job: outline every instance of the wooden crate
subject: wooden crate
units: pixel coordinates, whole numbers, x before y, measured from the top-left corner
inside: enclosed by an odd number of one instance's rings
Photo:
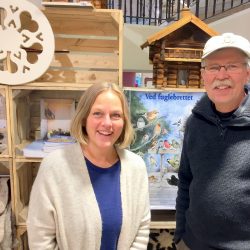
[[[23,148],[28,144],[38,138],[40,133],[40,122],[41,118],[40,109],[40,101],[42,98],[61,99],[73,99],[77,102],[84,90],[93,84],[100,82],[114,82],[122,86],[122,59],[123,19],[121,10],[98,10],[91,8],[63,6],[46,6],[44,12],[48,19],[52,27],[55,37],[55,53],[54,58],[49,68],[40,78],[33,82],[21,85],[9,86],[6,91],[1,91],[7,99],[9,116],[8,128],[10,129],[11,139],[9,143],[10,147],[9,151],[13,160],[11,171],[13,187],[13,193],[12,197],[17,228],[25,227],[31,189],[42,158],[28,158],[23,156]],[[19,236],[21,244],[19,249],[25,249],[27,240],[24,231],[19,231]],[[28,52],[31,57],[40,51],[34,47],[32,52]],[[26,16],[23,15],[24,26],[29,27],[25,20]]]
[[[40,87],[35,88],[29,86],[23,87],[17,86],[10,88],[10,111],[12,123],[11,126],[11,130],[13,146],[13,154],[15,158],[23,158],[23,148],[35,140],[42,139],[40,135],[40,126],[41,120],[40,107],[40,103],[41,99],[68,99],[75,100],[76,104],[84,91],[84,89],[80,89],[76,90],[71,88],[66,89],[62,87],[61,88],[57,87],[52,88]]]
[[[54,32],[55,40],[55,53],[54,58],[48,70],[38,79],[35,82],[29,83],[29,86],[62,86],[87,87],[98,82],[114,82],[122,86],[122,51],[123,25],[122,10],[117,10],[97,9],[81,6],[45,5],[44,13],[48,19]],[[34,51],[31,53],[40,53]]]

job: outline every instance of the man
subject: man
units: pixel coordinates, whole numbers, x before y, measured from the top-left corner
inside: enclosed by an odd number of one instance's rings
[[[201,73],[207,94],[204,95],[194,108],[186,124],[179,173],[178,195],[176,209],[176,224],[175,241],[178,249],[207,250],[213,249],[238,250],[250,250],[250,244],[250,116],[250,100],[246,86],[250,78],[249,60],[250,62],[250,42],[243,37],[230,33],[226,33],[221,35],[210,38],[205,45],[202,58],[202,68]]]

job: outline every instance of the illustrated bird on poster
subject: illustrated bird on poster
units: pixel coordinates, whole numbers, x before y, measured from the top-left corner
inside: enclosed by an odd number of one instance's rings
[[[171,145],[167,139],[165,139],[164,142],[164,147],[167,149],[171,148]]]
[[[161,124],[159,123],[157,123],[154,128],[153,137],[153,138],[158,137],[161,133]]]
[[[179,119],[179,120],[173,123],[173,125],[177,126],[178,127],[182,126],[181,125],[181,119]]]
[[[177,177],[175,175],[171,175],[171,178],[167,178],[167,181],[169,185],[178,186],[178,181],[179,181]]]
[[[153,111],[149,111],[145,113],[139,115],[143,117],[147,120],[148,123],[155,121],[157,119],[159,112],[156,110],[151,110]]]
[[[176,149],[180,148],[180,143],[174,139],[172,139],[171,144],[172,147]]]
[[[176,173],[178,171],[180,162],[179,159],[177,159],[174,157],[175,158],[167,159],[167,162]]]
[[[141,140],[141,143],[144,143],[148,141],[149,140],[149,136],[146,132],[146,134],[144,134]]]

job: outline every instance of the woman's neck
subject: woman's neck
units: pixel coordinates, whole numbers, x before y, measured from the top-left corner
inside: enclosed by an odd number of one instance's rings
[[[90,147],[91,146],[85,145],[81,145],[82,151],[84,156],[95,165],[99,167],[106,168],[111,166],[118,161],[119,158],[115,148],[110,149],[106,150],[95,150]]]

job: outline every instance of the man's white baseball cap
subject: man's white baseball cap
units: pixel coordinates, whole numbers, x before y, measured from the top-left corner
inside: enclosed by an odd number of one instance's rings
[[[204,47],[202,58],[203,59],[207,57],[207,56],[220,49],[227,48],[236,48],[242,51],[243,52],[250,58],[250,44],[248,40],[242,36],[231,33],[224,33],[224,34],[216,36],[211,37],[206,43]]]

